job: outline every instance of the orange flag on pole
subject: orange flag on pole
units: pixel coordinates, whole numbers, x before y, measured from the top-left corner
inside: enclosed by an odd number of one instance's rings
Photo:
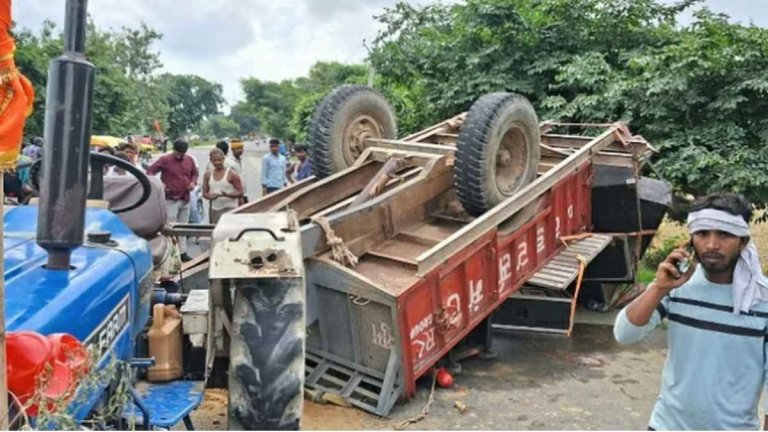
[[[34,93],[32,85],[17,69],[14,62],[15,43],[9,33],[11,24],[11,0],[0,0],[0,170],[13,169],[17,163],[23,137],[23,132],[25,120],[32,112]]]

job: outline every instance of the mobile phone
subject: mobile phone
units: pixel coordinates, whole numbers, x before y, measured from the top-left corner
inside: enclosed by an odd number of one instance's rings
[[[690,240],[683,245],[680,245],[685,248],[685,249],[688,254],[688,258],[683,260],[678,261],[675,265],[677,269],[681,275],[687,272],[692,264],[694,263],[694,253],[691,241]]]

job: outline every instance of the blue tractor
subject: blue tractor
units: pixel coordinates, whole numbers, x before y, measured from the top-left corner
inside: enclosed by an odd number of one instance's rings
[[[163,187],[124,160],[89,152],[95,68],[85,58],[87,0],[66,0],[64,54],[51,62],[49,71],[39,203],[5,208],[4,231],[5,326],[8,333],[30,331],[45,335],[65,333],[73,336],[88,348],[92,374],[112,370],[95,381],[78,387],[65,412],[74,425],[90,428],[169,428],[183,421],[188,430],[193,427],[189,414],[201,403],[208,376],[218,373],[230,379],[222,381],[232,389],[229,406],[230,428],[257,429],[298,429],[301,408],[303,369],[303,305],[299,297],[288,317],[277,313],[287,289],[301,298],[301,266],[292,269],[294,283],[274,283],[281,275],[252,272],[244,278],[229,274],[227,281],[242,279],[239,289],[221,289],[221,283],[208,283],[207,268],[194,290],[192,281],[180,290],[165,289],[180,284],[161,282],[152,274],[168,257],[169,237],[179,233],[166,226],[162,217],[146,213],[147,208],[164,208]],[[298,240],[284,214],[262,215],[251,221],[256,225],[221,228],[213,232],[222,254],[237,246],[252,248],[269,241],[298,250]],[[209,292],[228,306],[223,309],[230,332],[215,345],[209,310]],[[286,343],[285,328],[296,329],[293,348],[287,355],[273,355]],[[104,176],[107,163],[131,173],[118,181]],[[35,428],[58,427],[62,425],[36,423]],[[230,367],[222,350],[236,359]],[[271,227],[257,227],[266,216]],[[11,413],[23,409],[11,403]],[[289,318],[296,325],[281,325]],[[292,366],[296,374],[284,374]]]

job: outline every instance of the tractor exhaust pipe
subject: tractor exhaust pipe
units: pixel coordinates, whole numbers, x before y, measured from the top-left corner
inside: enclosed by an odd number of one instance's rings
[[[41,188],[37,236],[37,243],[48,252],[48,269],[69,270],[72,251],[83,244],[84,236],[92,105],[94,87],[95,67],[85,59],[85,45],[87,21],[87,0],[67,0],[66,5],[64,44],[64,53],[50,63],[48,78],[41,180]]]

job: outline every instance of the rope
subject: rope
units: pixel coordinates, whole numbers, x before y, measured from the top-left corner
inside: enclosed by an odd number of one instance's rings
[[[574,290],[573,299],[571,303],[569,326],[567,332],[567,336],[571,336],[575,322],[575,314],[583,278],[587,265],[587,261],[584,257],[577,253],[575,257],[579,262],[579,270],[576,284]],[[570,248],[568,241],[578,241],[591,236],[591,233],[584,233],[576,235],[559,238],[564,245],[566,249]]]
[[[19,429],[30,426],[30,421],[26,411],[26,407],[22,404],[20,400],[14,393],[9,390],[7,393],[12,399],[10,406],[15,404],[18,408],[18,412],[13,419],[9,419],[8,426],[11,427],[19,427]],[[19,425],[15,424],[21,419],[23,419],[23,423]]]
[[[640,193],[639,186],[640,177],[639,168],[639,161],[636,159],[633,165],[633,171],[635,183],[636,205],[638,228],[638,233],[642,233],[643,231],[642,215]],[[642,244],[643,238],[642,234],[638,234],[636,238],[635,251],[634,284],[638,284],[639,270],[641,262]]]
[[[358,263],[358,257],[354,255],[344,243],[340,237],[336,236],[327,218],[320,216],[311,219],[322,228],[326,236],[327,243],[331,248],[333,260],[346,266],[353,267]]]
[[[409,426],[409,425],[417,423],[426,418],[430,411],[431,406],[434,402],[437,376],[437,371],[435,370],[433,374],[433,378],[430,392],[427,403],[422,410],[420,414],[410,419],[405,420],[394,427],[397,430],[403,430]]]

